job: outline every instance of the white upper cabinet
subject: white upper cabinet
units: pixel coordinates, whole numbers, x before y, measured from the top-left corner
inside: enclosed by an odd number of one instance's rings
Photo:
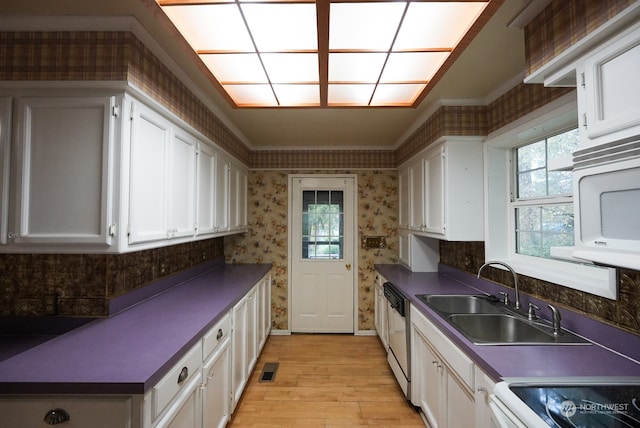
[[[425,211],[425,181],[424,179],[425,161],[423,157],[418,157],[408,167],[409,182],[410,208],[410,230],[423,231],[425,227],[425,221],[424,217]]]
[[[2,97],[0,100],[0,244],[6,244],[8,237],[8,216],[9,204],[10,182],[10,166],[11,144],[11,117],[12,99],[9,97]]]
[[[410,214],[410,231],[416,235],[454,241],[480,241],[484,239],[483,200],[483,160],[482,137],[448,137],[438,140],[399,171],[400,197],[400,227],[403,228],[402,210],[407,210]]]
[[[582,132],[581,147],[588,147],[640,136],[640,61],[640,24],[622,33],[596,50],[585,58],[583,67],[578,67],[579,101],[582,114],[581,120]]]
[[[140,103],[134,102],[131,122],[129,202],[129,218],[128,235],[130,244],[164,239],[168,238],[167,201],[168,160],[171,135],[171,123],[166,119]]]
[[[399,197],[399,227],[402,229],[408,229],[410,222],[410,195],[409,193],[410,189],[409,168],[406,167],[399,170],[398,175]]]
[[[7,233],[8,243],[17,245],[50,244],[107,247],[111,244],[112,200],[110,196],[113,163],[112,154],[115,127],[117,120],[116,96],[69,96],[65,97],[16,97],[14,130],[15,134],[13,160],[13,196],[10,200],[9,226]]]
[[[448,201],[445,198],[445,145],[443,144],[426,153],[424,162],[425,168],[424,174],[425,180],[424,186],[426,198],[428,202],[425,206],[424,217],[424,232],[445,235],[445,206]],[[446,195],[453,198],[457,195]]]
[[[230,230],[240,230],[246,228],[247,224],[247,206],[248,180],[247,171],[238,165],[232,162],[229,169],[229,224]]]
[[[197,156],[197,176],[196,185],[197,189],[196,228],[196,235],[207,235],[215,232],[216,222],[216,159],[217,155],[214,149],[207,145],[201,144],[198,149]]]
[[[578,77],[584,92],[584,103],[580,108],[584,111],[583,124],[583,130],[587,136],[581,140],[582,147],[603,144],[640,135],[640,71],[640,25],[636,25],[633,30],[625,32],[593,53],[585,59],[583,75]]]
[[[630,2],[629,6],[605,22],[525,77],[524,83],[544,83],[545,86],[576,87],[579,112],[578,119],[580,127],[580,149],[589,148],[636,140],[640,137],[640,81],[638,77],[640,70],[640,2]]]
[[[178,128],[174,127],[170,146],[169,169],[169,197],[168,201],[169,209],[168,223],[169,227],[168,237],[173,238],[194,236],[196,225],[196,169],[198,142],[194,137]]]
[[[185,242],[207,235],[216,236],[247,230],[247,170],[195,130],[145,96],[126,92],[112,94],[104,90],[70,89],[64,97],[53,91],[51,96],[30,96],[34,91],[27,88],[15,91],[19,96],[0,99],[0,243],[4,252],[41,252],[76,253],[127,252]],[[38,94],[47,94],[47,90],[38,90]]]
[[[229,185],[230,177],[230,165],[228,160],[223,155],[218,155],[216,159],[216,173],[215,192],[216,196],[215,217],[215,228],[217,232],[224,232],[229,230],[229,211],[230,189]]]

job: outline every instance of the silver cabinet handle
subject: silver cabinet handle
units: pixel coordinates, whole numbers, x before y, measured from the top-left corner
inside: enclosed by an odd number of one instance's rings
[[[188,377],[188,369],[185,365],[185,367],[183,367],[179,374],[177,383],[180,384],[185,381]]]

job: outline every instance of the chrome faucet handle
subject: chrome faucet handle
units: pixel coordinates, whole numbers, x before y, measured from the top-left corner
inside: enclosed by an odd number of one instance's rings
[[[561,331],[561,316],[559,310],[554,306],[550,304],[548,306],[552,313],[552,319],[553,333],[554,335],[558,335]]]
[[[531,320],[535,320],[537,317],[535,311],[540,309],[538,306],[533,303],[529,302],[528,307],[528,319]]]
[[[502,302],[506,305],[509,305],[509,297],[508,293],[504,292],[499,292],[499,294],[503,296]]]

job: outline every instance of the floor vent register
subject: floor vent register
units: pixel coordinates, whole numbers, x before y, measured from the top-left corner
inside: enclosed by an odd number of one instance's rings
[[[273,382],[275,378],[275,376],[279,366],[279,363],[275,362],[268,362],[264,365],[260,378],[260,382]]]

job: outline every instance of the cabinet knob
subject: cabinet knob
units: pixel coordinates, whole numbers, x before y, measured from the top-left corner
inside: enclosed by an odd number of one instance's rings
[[[188,377],[188,369],[185,365],[185,367],[183,367],[179,374],[177,383],[180,384],[184,382]]]
[[[224,333],[223,333],[222,329],[219,329],[216,336],[216,339],[219,340],[223,337]]]
[[[44,418],[44,422],[49,425],[55,425],[60,424],[66,422],[70,420],[70,416],[64,409],[60,408],[56,408],[50,410],[46,413]]]

